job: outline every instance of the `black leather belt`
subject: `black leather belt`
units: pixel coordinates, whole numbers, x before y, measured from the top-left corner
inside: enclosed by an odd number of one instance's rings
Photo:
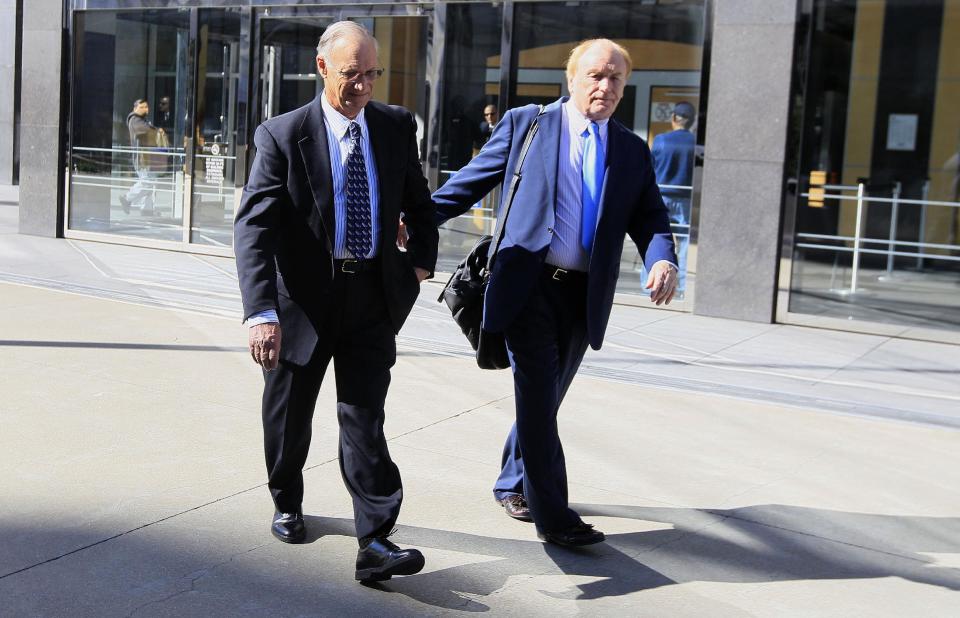
[[[360,274],[372,272],[379,270],[380,266],[380,258],[372,258],[363,260],[349,259],[335,259],[334,262],[335,273],[352,274]]]
[[[563,282],[585,281],[587,276],[587,272],[564,269],[550,264],[544,263],[544,275],[552,281]]]

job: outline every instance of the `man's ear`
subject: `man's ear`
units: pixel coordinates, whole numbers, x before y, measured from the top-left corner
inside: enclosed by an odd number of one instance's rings
[[[325,80],[326,76],[326,65],[325,60],[322,56],[318,55],[316,58],[316,63],[319,75],[320,74]]]

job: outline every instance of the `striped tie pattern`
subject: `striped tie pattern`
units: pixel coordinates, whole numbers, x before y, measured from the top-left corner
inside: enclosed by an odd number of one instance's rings
[[[346,246],[355,258],[362,259],[368,254],[372,245],[371,211],[370,204],[369,188],[362,145],[360,124],[352,121],[349,127],[351,139],[351,146],[347,161],[346,196],[346,211],[347,215],[346,230]]]

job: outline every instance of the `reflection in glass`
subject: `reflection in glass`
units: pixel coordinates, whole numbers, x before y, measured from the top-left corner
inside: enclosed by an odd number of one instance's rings
[[[431,166],[439,165],[438,184],[442,183],[471,159],[488,139],[491,128],[499,118],[499,58],[502,28],[502,7],[482,4],[448,5],[445,9],[444,42],[442,60],[441,114],[435,119],[439,156],[431,156]],[[449,220],[440,230],[438,270],[450,272],[482,235],[492,233],[500,191],[496,190],[475,205],[469,214]]]
[[[193,243],[217,246],[231,246],[232,232],[235,204],[240,192],[235,188],[237,129],[237,92],[239,84],[240,9],[201,10],[198,38],[199,58],[197,87],[196,134],[194,141],[194,163],[191,238]]]
[[[960,1],[910,3],[905,0],[817,0],[808,8],[801,27],[811,30],[797,39],[811,42],[801,50],[805,70],[798,78],[802,90],[791,110],[792,151],[788,165],[795,177],[789,197],[795,208],[790,284],[789,311],[794,313],[941,329],[960,329],[960,241],[960,203],[957,195],[960,143],[960,91],[948,86],[957,81],[957,43],[960,39]]]
[[[69,230],[93,231],[163,240],[182,241],[184,149],[184,114],[187,108],[189,12],[185,10],[160,11],[76,12],[75,73],[71,136],[72,140]]]

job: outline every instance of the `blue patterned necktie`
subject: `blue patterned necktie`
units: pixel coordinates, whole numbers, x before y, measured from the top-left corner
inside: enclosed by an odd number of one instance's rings
[[[346,205],[346,246],[356,259],[362,259],[366,257],[372,245],[371,216],[369,189],[362,144],[360,125],[356,122],[351,122],[349,128],[351,139],[350,151],[347,160]]]
[[[583,131],[584,141],[581,171],[582,175],[582,186],[581,245],[587,252],[591,252],[595,234],[605,169],[605,153],[600,139],[598,123],[590,122],[589,128]]]

